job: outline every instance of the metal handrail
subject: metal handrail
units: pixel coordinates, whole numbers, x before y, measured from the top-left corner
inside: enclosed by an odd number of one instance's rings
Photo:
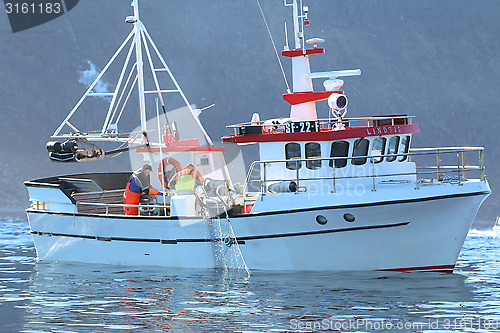
[[[409,176],[414,175],[435,174],[437,171],[424,171],[422,172],[400,173],[381,174],[377,174],[374,178],[378,178],[394,176]],[[335,180],[347,179],[356,178],[354,179],[369,178],[373,178],[373,175],[359,175],[355,176],[348,176],[336,177]],[[300,181],[309,180],[331,180],[333,177],[325,177],[303,178],[299,178]],[[285,179],[281,178],[279,179],[267,179],[267,182],[272,182],[290,180],[297,180],[297,178],[289,179]],[[263,180],[250,180],[249,183],[263,183]],[[456,168],[452,169],[454,170],[440,172],[443,174],[456,172]],[[478,168],[464,169],[467,171],[480,170],[478,166]],[[462,169],[459,170],[462,171]]]
[[[267,188],[266,183],[271,182],[293,180],[299,182],[305,180],[333,180],[333,192],[335,192],[336,180],[342,179],[373,178],[373,191],[376,191],[376,178],[392,176],[413,175],[437,174],[439,180],[441,174],[454,173],[458,174],[457,178],[459,185],[465,178],[465,173],[468,171],[480,170],[480,180],[485,182],[485,172],[483,156],[484,147],[444,147],[442,148],[418,148],[410,149],[410,152],[404,153],[377,155],[333,157],[297,158],[281,160],[254,161],[251,165],[244,184],[243,191],[244,204],[246,204],[247,191],[249,183],[261,183],[261,194],[265,195]],[[323,177],[301,178],[299,173],[301,168],[296,168],[297,176],[292,179],[268,179],[266,172],[266,166],[269,164],[274,164],[291,162],[330,161],[343,160],[352,160],[355,159],[367,159],[372,165],[373,170],[372,175],[356,176],[344,176],[338,177],[336,174],[336,167],[332,167],[333,173],[332,177]],[[438,159],[438,165],[430,167],[416,167],[416,172],[406,173],[375,174],[375,164],[379,163],[374,160],[387,157],[396,158],[405,156],[405,160],[411,161],[411,158],[415,156],[423,156],[425,155],[437,155]],[[440,166],[440,154],[457,154],[457,166]],[[465,152],[479,152],[479,165],[466,165],[465,160]],[[250,180],[254,170],[257,165],[263,165],[264,176],[258,180]],[[430,169],[435,171],[420,171],[418,170]],[[309,172],[314,172],[314,169],[308,169]],[[418,181],[415,188],[418,189]]]
[[[103,203],[87,202],[77,201],[75,205],[78,206],[78,205],[99,206],[104,206],[106,209],[106,215],[109,215],[109,207],[119,207],[123,208],[128,207],[152,208],[167,208],[171,205],[163,204],[146,205],[124,204]],[[164,217],[170,215],[160,215]]]
[[[346,118],[342,118],[342,120],[329,119],[327,118],[321,119],[317,119],[320,123],[320,125],[325,124],[346,124],[354,122],[358,122],[373,121],[401,119],[408,119],[411,124],[411,119],[416,116],[374,116],[372,117],[364,117]],[[226,128],[237,128],[243,126],[255,125],[256,126],[268,126],[268,124],[265,124],[265,121],[256,121],[254,122],[247,122],[236,124],[226,126]],[[276,125],[285,125],[283,124],[274,124]],[[273,124],[269,124],[271,127]]]

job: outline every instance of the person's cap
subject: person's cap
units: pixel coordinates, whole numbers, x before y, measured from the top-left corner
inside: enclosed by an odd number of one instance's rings
[[[152,168],[150,164],[144,164],[142,167],[143,170],[151,170],[152,172]]]

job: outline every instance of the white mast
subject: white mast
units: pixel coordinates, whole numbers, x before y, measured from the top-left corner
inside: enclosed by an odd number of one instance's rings
[[[293,5],[293,16],[294,30],[295,48],[297,49],[302,48],[302,46],[300,40],[300,31],[299,18],[298,5],[296,0],[293,0],[292,7]]]
[[[313,92],[313,87],[312,80],[305,77],[310,71],[309,56],[304,54],[303,56],[293,57],[292,62],[293,88],[293,92]],[[303,22],[304,16],[302,7],[299,14],[299,8],[297,0],[293,0],[292,4],[285,3],[286,6],[292,6],[293,10],[295,49],[303,49],[305,53],[303,43],[304,36],[303,27]],[[317,118],[316,107],[314,102],[310,102],[297,105],[292,105],[291,107],[290,118],[301,120],[316,120]]]
[[[134,42],[135,40],[136,52],[137,69],[138,79],[138,83],[139,103],[140,111],[141,129],[144,134],[147,130],[146,125],[147,120],[145,111],[144,84],[143,68],[142,51],[142,41],[139,27],[141,24],[139,14],[138,0],[133,0],[134,13],[135,21],[134,25],[135,35]]]
[[[122,134],[118,133],[118,123],[131,94],[136,84],[138,89],[141,132],[146,137],[147,129],[146,105],[145,94],[157,94],[163,110],[166,114],[163,94],[180,94],[189,111],[193,116],[209,144],[214,145],[200,122],[195,111],[189,102],[141,20],[139,14],[139,0],[132,0],[131,5],[134,9],[134,15],[126,17],[125,22],[134,24],[133,29],[125,40],[68,115],[52,135],[52,139],[85,139],[91,141],[115,141],[130,142],[128,136],[139,134],[135,133]],[[104,123],[101,130],[88,132],[79,130],[70,120],[86,98],[93,96],[112,96]],[[114,92],[92,92],[104,74],[129,42],[131,42],[127,55]],[[146,91],[144,83],[144,72],[143,49],[145,50],[147,61],[146,65],[151,71],[156,90]],[[161,89],[157,75],[161,72],[167,73],[176,89]],[[128,68],[129,61],[133,58],[132,53],[135,47],[136,61],[129,70]],[[161,62],[161,66],[156,67],[153,60],[152,55],[156,55],[156,59]],[[64,127],[69,127],[71,132],[67,134],[61,134]],[[122,82],[128,71],[128,77],[123,86]],[[149,45],[153,48],[154,52],[150,52]]]

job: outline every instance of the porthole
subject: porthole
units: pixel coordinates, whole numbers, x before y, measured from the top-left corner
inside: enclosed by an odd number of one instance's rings
[[[319,225],[324,225],[328,222],[326,218],[327,217],[325,217],[322,215],[318,215],[316,218],[317,223],[321,224]]]
[[[355,220],[355,219],[354,215],[353,215],[349,213],[345,213],[343,216],[344,220],[348,222],[354,222]]]

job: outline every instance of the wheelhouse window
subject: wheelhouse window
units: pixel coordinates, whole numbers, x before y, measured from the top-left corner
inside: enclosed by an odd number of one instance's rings
[[[353,157],[360,156],[368,156],[369,140],[362,138],[357,140],[354,143],[353,153]],[[357,158],[353,158],[352,160],[352,164],[355,165],[362,165],[366,163],[366,157],[361,157]]]
[[[383,137],[377,137],[373,142],[373,146],[371,151],[371,155],[374,156],[374,163],[379,163],[383,161],[383,157],[385,150],[387,139]]]
[[[345,157],[341,159],[331,160],[329,161],[329,165],[332,169],[335,163],[335,168],[342,168],[346,166],[347,164],[347,158],[349,150],[349,142],[345,141],[336,141],[332,143],[331,147],[330,158]]]
[[[310,142],[305,144],[305,155],[306,159],[313,158],[321,158],[321,147],[319,143],[315,142]],[[321,160],[310,160],[306,161],[306,168],[308,169],[315,170],[319,168],[321,168],[322,162]]]
[[[301,157],[301,147],[299,143],[287,143],[285,146],[285,152],[286,160],[300,159]],[[293,161],[289,162],[286,162],[286,168],[292,170],[296,170],[301,168],[301,162],[299,161]]]
[[[401,141],[399,147],[399,154],[405,154],[409,152],[410,138],[410,136],[403,136],[401,139]],[[398,161],[402,162],[406,160],[407,160],[408,156],[406,155],[402,156],[399,156]]]
[[[395,136],[390,139],[389,144],[387,155],[393,155],[395,156],[389,156],[385,159],[389,162],[395,161],[396,159],[396,158],[395,154],[398,152],[398,148],[400,139],[399,136]]]

